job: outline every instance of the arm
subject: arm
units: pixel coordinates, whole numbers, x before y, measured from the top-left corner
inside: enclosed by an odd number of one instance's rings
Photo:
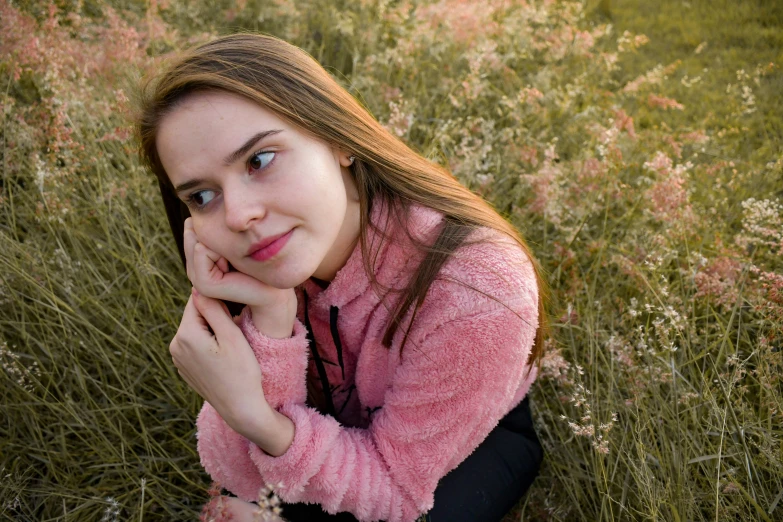
[[[261,332],[254,323],[251,307],[247,305],[235,320],[251,347],[261,367],[263,378],[262,384],[266,400],[271,408],[276,409],[285,403],[304,403],[307,397],[306,376],[308,361],[308,345],[306,337],[306,328],[298,319],[294,318],[292,336],[284,338],[273,338]]]
[[[249,343],[261,368],[263,379],[262,385],[265,398],[275,415],[282,415],[276,410],[284,403],[304,403],[306,399],[306,371],[308,360],[306,329],[298,319],[294,319],[293,334],[290,338],[272,338],[263,334],[254,326],[250,307],[246,306],[234,320]],[[248,457],[248,439],[232,429],[208,402],[205,402],[196,420],[197,434],[197,448],[202,466],[216,482],[244,500],[249,501],[257,500],[258,492],[265,484],[258,471]]]
[[[286,402],[278,410],[293,421],[296,429],[292,445],[281,457],[271,457],[243,437],[224,434],[215,446],[203,451],[235,455],[235,460],[216,463],[237,486],[246,490],[250,499],[264,483],[284,483],[277,493],[283,501],[319,503],[328,512],[350,511],[361,520],[411,521],[432,507],[437,482],[480,444],[510,407],[516,390],[524,375],[525,365],[537,327],[536,296],[528,294],[519,307],[509,303],[527,322],[499,304],[488,310],[475,312],[449,320],[438,327],[414,331],[383,406],[367,430],[342,427],[335,419],[297,402]],[[220,418],[210,412],[204,419],[220,425]],[[233,439],[237,447],[230,451],[226,445]]]
[[[277,458],[266,455],[254,444],[249,447],[250,457],[267,483],[284,483],[278,494],[283,501],[318,503],[329,512],[349,511],[362,520],[411,521],[432,507],[437,483],[449,471],[455,467],[482,442],[508,409],[525,370],[525,363],[535,335],[535,324],[528,326],[506,309],[499,306],[494,310],[452,320],[419,339],[419,349],[411,346],[398,370],[383,407],[367,430],[340,427],[337,421],[301,404],[286,404],[279,410],[294,421],[296,431],[293,443],[286,453]],[[535,308],[522,316],[529,319]]]
[[[537,291],[529,288],[519,300],[506,303],[524,319],[497,303],[454,316],[445,307],[440,317],[421,322],[413,329],[401,363],[387,392],[384,405],[367,430],[341,427],[338,421],[304,405],[305,389],[306,341],[302,333],[301,341],[252,338],[252,330],[244,330],[255,352],[279,369],[289,366],[268,360],[268,356],[288,357],[289,353],[275,350],[287,342],[290,350],[302,350],[305,361],[288,392],[278,395],[276,409],[295,424],[294,441],[281,457],[267,456],[260,448],[229,428],[207,403],[199,416],[199,449],[204,467],[220,483],[245,500],[253,500],[262,485],[284,483],[277,491],[283,501],[319,503],[329,512],[350,511],[361,520],[409,521],[432,507],[437,482],[476,448],[521,395],[513,396],[524,375],[537,324]],[[269,368],[264,370],[264,392],[273,379],[267,379]]]

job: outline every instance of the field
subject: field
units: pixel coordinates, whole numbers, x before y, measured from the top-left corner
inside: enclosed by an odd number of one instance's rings
[[[774,1],[678,0],[509,1],[223,0],[212,2],[150,0],[0,1],[0,101],[2,105],[0,215],[0,521],[196,520],[211,486],[196,454],[194,420],[202,401],[177,374],[168,351],[190,289],[166,222],[154,177],[139,165],[130,125],[138,81],[178,50],[221,34],[249,29],[279,36],[309,51],[392,132],[431,160],[448,166],[461,182],[483,196],[522,231],[545,270],[550,289],[551,332],[541,373],[531,393],[535,420],[547,454],[539,478],[505,521],[658,520],[782,520],[783,516],[783,93],[783,5]]]

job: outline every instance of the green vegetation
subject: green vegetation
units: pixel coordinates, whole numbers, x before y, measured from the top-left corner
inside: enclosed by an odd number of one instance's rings
[[[128,125],[138,75],[155,70],[167,54],[220,33],[249,29],[277,35],[311,52],[395,134],[434,161],[447,164],[462,182],[485,197],[522,230],[545,269],[551,286],[552,337],[532,397],[539,434],[548,453],[540,477],[506,520],[777,520],[783,516],[783,182],[783,7],[768,1],[505,1],[227,0],[216,2],[116,1],[0,2],[0,71],[2,114],[0,201],[0,520],[195,520],[208,496],[209,478],[201,468],[195,448],[194,420],[202,401],[178,376],[167,351],[190,289],[171,238],[153,177],[139,167]]]

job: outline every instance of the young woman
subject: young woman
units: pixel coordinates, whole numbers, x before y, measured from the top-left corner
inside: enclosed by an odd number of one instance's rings
[[[157,177],[170,225],[194,290],[169,350],[182,378],[206,400],[197,420],[197,446],[203,467],[230,496],[223,499],[234,520],[250,520],[262,487],[272,484],[283,503],[282,516],[289,521],[343,520],[406,522],[422,519],[438,522],[498,521],[515,505],[537,475],[543,452],[533,429],[527,393],[536,376],[542,345],[542,285],[534,259],[516,230],[486,202],[459,183],[447,170],[424,159],[387,131],[307,53],[274,37],[243,34],[216,39],[182,55],[144,87],[138,128],[142,157]]]

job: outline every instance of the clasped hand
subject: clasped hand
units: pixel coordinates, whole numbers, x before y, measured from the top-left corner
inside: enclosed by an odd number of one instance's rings
[[[229,272],[228,261],[199,241],[192,224],[192,217],[185,221],[184,244],[188,277],[193,285],[192,293],[185,307],[179,328],[169,347],[173,362],[186,383],[208,402],[235,431],[242,433],[247,419],[256,418],[270,409],[264,397],[261,369],[250,346],[221,299],[250,305],[254,315],[263,314],[265,308],[277,306],[282,298],[295,300],[293,289],[282,290],[271,287],[242,272]]]

